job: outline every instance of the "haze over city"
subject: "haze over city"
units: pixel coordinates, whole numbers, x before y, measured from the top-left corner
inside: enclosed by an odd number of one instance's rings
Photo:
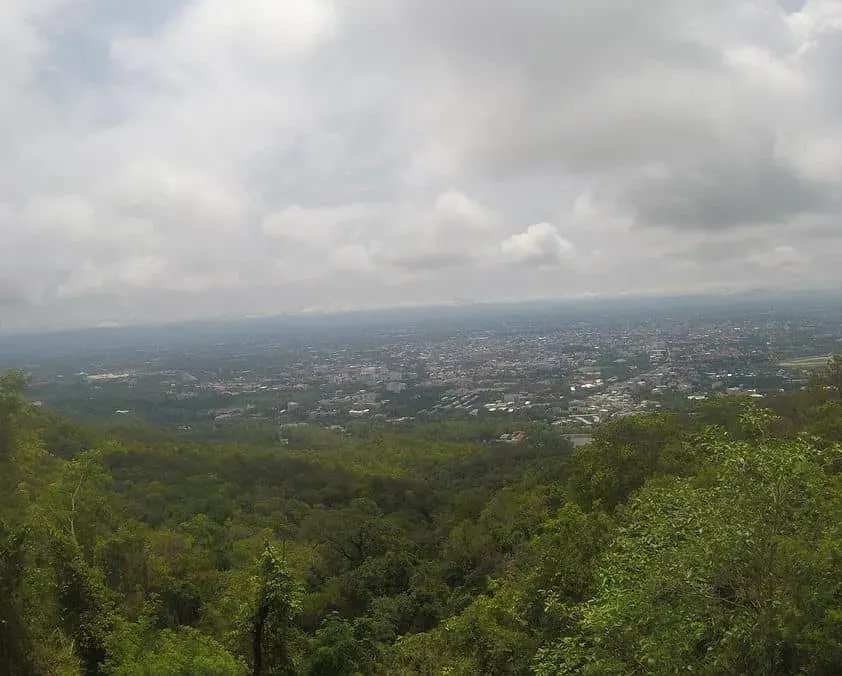
[[[842,165],[842,101],[838,81],[842,39],[842,4],[834,0],[592,1],[587,3],[414,0],[384,3],[316,0],[189,0],[116,3],[105,0],[5,0],[0,8],[0,149],[0,332],[401,305],[599,295],[719,292],[761,288],[828,288],[836,285]]]

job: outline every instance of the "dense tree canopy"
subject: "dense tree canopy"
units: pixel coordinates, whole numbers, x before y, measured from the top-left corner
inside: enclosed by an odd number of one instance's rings
[[[689,413],[642,415],[603,425],[590,445],[573,450],[550,430],[536,430],[523,445],[481,445],[458,424],[408,430],[365,430],[349,439],[315,440],[311,451],[251,443],[189,442],[85,428],[27,404],[22,372],[0,375],[0,673],[11,676],[70,675],[453,674],[673,674],[827,674],[842,671],[842,412],[827,373],[825,384],[783,396],[761,408],[746,400],[722,398]]]

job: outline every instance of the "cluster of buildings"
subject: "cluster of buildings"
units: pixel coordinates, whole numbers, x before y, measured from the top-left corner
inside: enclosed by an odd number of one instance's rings
[[[794,357],[834,351],[842,338],[842,328],[832,322],[800,321],[771,313],[725,313],[704,318],[688,312],[635,317],[554,318],[544,315],[537,319],[486,318],[469,326],[455,322],[450,326],[398,326],[344,335],[340,332],[286,340],[268,336],[245,344],[220,342],[202,349],[111,354],[109,363],[74,364],[74,369],[40,378],[38,397],[45,400],[61,387],[84,387],[91,402],[120,394],[119,412],[148,410],[134,401],[167,400],[167,412],[183,427],[202,419],[224,424],[244,418],[288,424],[306,424],[334,427],[354,419],[409,420],[507,416],[515,419],[544,420],[570,433],[584,433],[608,419],[671,406],[676,400],[698,400],[720,392],[762,397],[765,393],[802,384],[804,374],[784,365]]]

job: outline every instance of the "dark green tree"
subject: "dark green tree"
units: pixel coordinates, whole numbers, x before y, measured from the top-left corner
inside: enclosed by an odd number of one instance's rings
[[[574,498],[586,509],[600,507],[610,511],[626,500],[631,493],[641,487],[650,477],[661,474],[689,473],[695,468],[693,456],[681,442],[682,429],[673,416],[660,414],[633,416],[608,424],[597,431],[594,442],[575,451],[571,464],[571,477],[570,484]]]
[[[0,672],[9,676],[28,676],[37,674],[36,666],[32,661],[33,649],[32,638],[25,620],[27,613],[24,597],[23,579],[25,574],[27,537],[28,533],[26,529],[12,530],[0,519]]]
[[[299,585],[288,569],[282,555],[274,547],[267,545],[261,558],[260,565],[258,596],[251,624],[252,660],[252,672],[254,676],[285,676],[294,674],[296,670],[292,636],[294,631],[294,622],[301,608],[300,590]]]
[[[309,655],[303,673],[307,676],[354,676],[361,673],[372,673],[377,655],[377,650],[370,640],[356,636],[354,624],[336,614],[330,614],[315,633],[309,647]]]
[[[14,442],[21,430],[21,418],[27,413],[27,404],[23,397],[26,389],[27,379],[22,371],[14,369],[0,374],[0,457],[9,453],[13,448]]]

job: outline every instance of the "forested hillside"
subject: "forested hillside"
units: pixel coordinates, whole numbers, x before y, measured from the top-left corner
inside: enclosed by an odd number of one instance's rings
[[[636,415],[600,427],[593,443],[575,450],[552,431],[533,429],[523,444],[485,444],[471,423],[372,430],[354,437],[314,436],[310,449],[232,442],[182,443],[167,436],[85,428],[26,403],[24,374],[13,370],[0,377],[0,675],[46,675],[445,674],[832,674],[842,669],[842,401],[821,383],[758,405],[746,399],[719,398],[680,414]]]

